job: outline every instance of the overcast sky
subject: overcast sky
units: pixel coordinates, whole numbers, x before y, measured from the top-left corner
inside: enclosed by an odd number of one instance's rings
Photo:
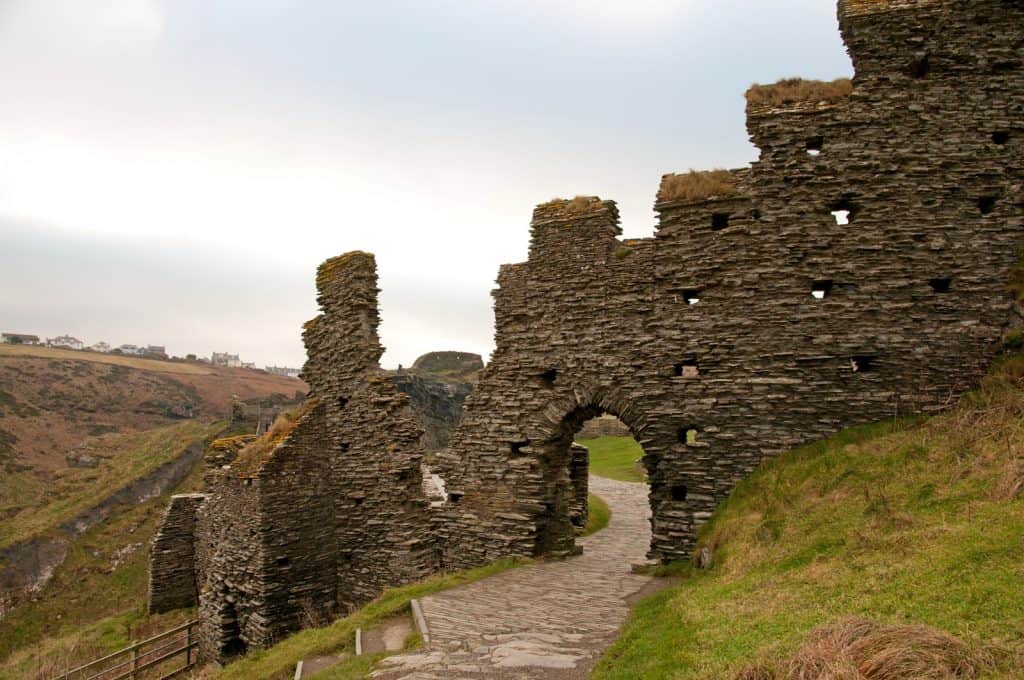
[[[259,364],[300,365],[305,360],[299,326],[315,314],[313,270],[325,258],[358,248],[376,253],[381,287],[383,365],[409,364],[423,351],[453,349],[489,354],[493,344],[492,288],[499,264],[525,260],[532,206],[553,197],[592,194],[619,201],[626,236],[650,236],[654,222],[653,198],[663,172],[747,165],[757,154],[746,138],[742,93],[751,84],[793,75],[828,79],[852,73],[836,27],[834,0],[128,0],[0,0],[0,330],[52,336],[68,331],[88,342],[163,344],[173,353],[231,351]]]

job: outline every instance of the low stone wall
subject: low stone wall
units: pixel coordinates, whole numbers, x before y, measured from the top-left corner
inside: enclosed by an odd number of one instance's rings
[[[591,439],[606,436],[632,436],[629,428],[616,417],[609,415],[603,415],[585,422],[575,439]]]

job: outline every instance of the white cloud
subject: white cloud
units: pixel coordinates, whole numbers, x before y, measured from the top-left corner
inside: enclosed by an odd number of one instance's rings
[[[45,52],[65,53],[78,52],[114,53],[149,45],[159,39],[164,29],[164,15],[156,0],[13,0],[0,7],[0,44],[32,53]]]

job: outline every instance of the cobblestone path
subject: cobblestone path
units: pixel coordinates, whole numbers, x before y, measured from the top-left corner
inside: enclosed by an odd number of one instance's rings
[[[630,565],[644,561],[650,540],[648,486],[590,477],[591,491],[602,497],[612,509],[611,521],[604,530],[577,542],[585,548],[582,555],[561,561],[531,564],[424,598],[422,604],[431,637],[430,647],[411,654],[389,657],[372,677],[411,680],[463,678],[585,678],[626,619],[629,609],[627,598],[649,585],[651,578],[631,574]]]

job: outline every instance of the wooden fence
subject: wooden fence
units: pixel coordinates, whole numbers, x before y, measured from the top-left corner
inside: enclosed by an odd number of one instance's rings
[[[152,679],[165,680],[176,676],[194,667],[196,655],[194,651],[198,645],[195,633],[197,621],[193,620],[143,641],[136,643],[109,655],[73,669],[66,670],[58,675],[53,676],[53,680],[147,680]],[[180,656],[182,664],[173,663]]]

